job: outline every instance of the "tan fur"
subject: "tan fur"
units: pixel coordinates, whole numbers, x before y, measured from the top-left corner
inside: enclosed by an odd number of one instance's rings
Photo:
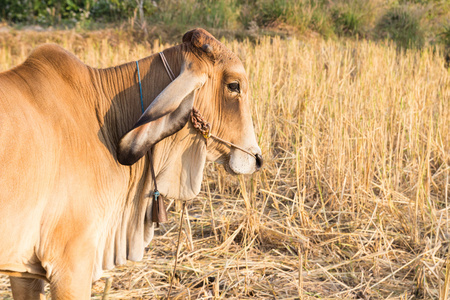
[[[45,45],[36,49],[22,65],[0,74],[0,214],[0,271],[12,276],[24,277],[13,286],[14,297],[20,298],[31,294],[30,299],[42,299],[41,282],[31,278],[44,278],[50,282],[53,299],[89,299],[91,282],[100,277],[102,271],[131,260],[141,260],[145,247],[153,237],[153,224],[148,218],[153,184],[149,170],[149,160],[147,154],[131,166],[121,165],[117,160],[118,143],[134,126],[141,114],[135,62],[112,68],[99,70],[85,65],[71,54],[55,45]],[[194,103],[213,124],[214,133],[256,153],[261,153],[255,140],[247,102],[248,83],[240,61],[207,33],[200,30],[193,32],[195,36],[206,35],[222,60],[213,62],[210,56],[187,39],[184,44],[165,50],[166,57],[175,74],[179,74],[184,63],[197,74],[209,79],[200,87],[196,86]],[[158,185],[162,194],[172,198],[190,199],[199,193],[206,157],[224,163],[229,170],[236,172],[230,164],[235,158],[245,165],[242,170],[249,172],[256,170],[253,158],[241,158],[230,149],[215,142],[207,147],[203,138],[188,122],[181,130],[154,144],[154,159]],[[171,83],[157,54],[139,61],[146,108]],[[242,84],[242,92],[239,96],[228,92],[224,82],[238,79]],[[151,126],[159,120],[150,120],[145,126]],[[131,138],[127,146],[132,148],[134,144]],[[146,130],[137,130],[137,137]]]

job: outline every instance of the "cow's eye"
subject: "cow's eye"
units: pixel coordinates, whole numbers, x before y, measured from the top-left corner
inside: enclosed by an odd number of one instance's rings
[[[240,93],[240,86],[238,82],[233,82],[227,85],[229,90],[232,92]]]

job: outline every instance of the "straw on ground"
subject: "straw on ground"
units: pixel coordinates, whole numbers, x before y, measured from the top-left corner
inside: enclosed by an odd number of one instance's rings
[[[388,299],[447,298],[449,286],[449,265],[447,257],[449,242],[450,77],[442,54],[436,49],[400,52],[394,46],[363,41],[335,41],[262,38],[258,43],[226,41],[227,46],[240,56],[248,72],[253,96],[251,100],[255,127],[266,163],[262,171],[249,177],[232,177],[216,164],[207,165],[201,194],[187,205],[189,221],[184,224],[181,249],[172,299],[287,299],[332,298]],[[91,66],[106,67],[146,56],[165,47],[156,42],[128,42],[125,34],[112,31],[80,34],[70,31],[33,34],[18,32],[0,34],[0,69],[4,70],[21,62],[35,45],[47,41],[58,42]],[[116,268],[105,275],[113,279],[109,299],[140,299],[161,298],[167,293],[176,252],[176,242],[180,205],[174,202],[170,206],[171,221],[160,228],[143,261]],[[105,279],[94,283],[93,299],[101,299],[105,287]],[[0,278],[0,297],[10,297],[7,277]]]

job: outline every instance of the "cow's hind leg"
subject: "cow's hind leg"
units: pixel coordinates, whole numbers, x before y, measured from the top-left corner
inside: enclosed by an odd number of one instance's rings
[[[44,300],[46,299],[44,290],[45,286],[45,282],[40,279],[24,278],[14,277],[10,277],[11,288],[14,300]]]

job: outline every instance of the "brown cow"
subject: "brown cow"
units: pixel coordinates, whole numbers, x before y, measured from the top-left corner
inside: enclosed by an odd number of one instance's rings
[[[0,272],[10,276],[14,299],[44,299],[43,291],[45,280],[50,283],[52,299],[86,299],[90,297],[91,283],[99,278],[103,270],[125,263],[127,259],[135,261],[142,259],[145,247],[153,237],[154,227],[150,214],[154,184],[149,167],[152,158],[156,177],[156,181],[161,194],[178,199],[191,199],[199,193],[206,160],[222,163],[226,170],[234,174],[247,174],[256,171],[263,163],[255,137],[248,102],[248,81],[242,64],[238,58],[207,32],[199,28],[184,34],[183,44],[164,50],[170,68],[179,76],[171,81],[159,55],[152,55],[139,61],[144,106],[148,108],[142,114],[136,62],[106,69],[95,69],[85,65],[73,55],[54,45],[45,45],[36,49],[23,64],[0,74]],[[250,154],[214,140],[207,144],[205,138],[187,121],[194,105],[213,126],[212,131],[215,135],[247,150]]]

